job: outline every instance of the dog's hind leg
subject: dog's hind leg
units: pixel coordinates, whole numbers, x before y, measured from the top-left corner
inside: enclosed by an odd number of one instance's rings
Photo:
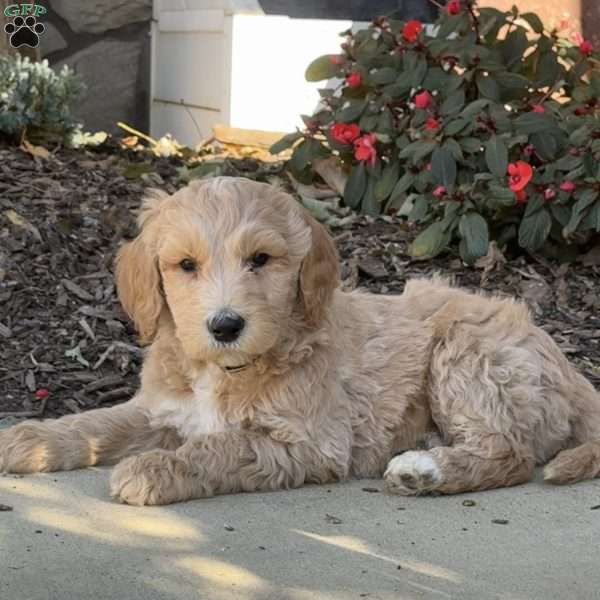
[[[174,449],[182,442],[173,430],[152,428],[146,413],[131,401],[121,405],[94,410],[53,420],[39,421],[26,421],[0,432],[0,472],[26,473],[70,470],[98,464],[114,464],[123,458],[140,452],[158,448]]]
[[[562,484],[567,484],[600,477],[600,395],[582,375],[576,374],[575,380],[576,384],[571,390],[574,396],[574,401],[579,413],[574,425],[574,434],[575,442],[580,444],[575,447],[559,452],[555,458],[547,464],[544,470],[544,480],[549,483]]]
[[[481,323],[475,318],[479,314],[474,310],[473,323],[459,321],[444,328],[432,355],[429,373],[429,401],[432,417],[448,445],[424,451],[407,452],[391,460],[384,475],[389,491],[402,494],[415,494],[431,492],[450,494],[516,485],[527,481],[531,478],[536,461],[535,429],[538,423],[543,423],[546,407],[543,392],[543,368],[531,350],[512,337],[511,320],[524,319],[521,308],[508,305],[508,325],[504,314],[483,315]],[[460,318],[464,311],[452,312]]]
[[[492,436],[480,439],[477,444],[437,447],[427,451],[409,451],[393,458],[389,463],[384,476],[386,488],[389,492],[404,495],[416,495],[428,493],[453,494],[516,485],[529,481],[532,475],[535,461],[530,452],[508,448],[501,436]]]

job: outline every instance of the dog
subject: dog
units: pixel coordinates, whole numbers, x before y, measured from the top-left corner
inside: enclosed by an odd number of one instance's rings
[[[344,480],[350,477],[384,478],[387,491],[403,495],[452,494],[522,484],[530,479],[536,464],[545,464],[545,481],[564,484],[600,475],[600,394],[566,359],[548,334],[533,324],[526,306],[514,300],[467,293],[438,278],[410,281],[399,297],[340,291],[339,261],[332,238],[291,196],[272,186],[236,178],[217,178],[193,183],[172,195],[152,191],[145,200],[139,218],[140,234],[118,252],[115,278],[120,299],[147,349],[138,393],[127,403],[42,422],[26,421],[0,433],[0,471],[18,473],[65,470],[100,464],[116,464],[110,478],[111,495],[119,501],[135,505],[159,505],[230,493],[275,490]]]

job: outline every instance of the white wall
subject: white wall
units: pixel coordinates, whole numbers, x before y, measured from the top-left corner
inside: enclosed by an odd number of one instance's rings
[[[295,19],[273,16],[235,15],[233,19],[233,32],[231,88],[230,124],[235,127],[258,129],[270,131],[290,131],[302,124],[299,114],[311,114],[319,100],[317,89],[324,84],[307,83],[304,77],[305,69],[313,59],[323,54],[339,52],[342,39],[338,34],[352,25],[350,21]]]
[[[182,143],[193,146],[209,135],[213,123],[224,123],[235,127],[285,132],[292,131],[301,124],[300,114],[311,114],[320,99],[316,90],[324,84],[308,84],[304,78],[305,68],[315,57],[328,53],[337,53],[342,39],[338,34],[352,25],[347,21],[291,19],[284,17],[253,14],[235,14],[213,7],[202,9],[200,1],[191,8],[189,2],[178,4],[178,0],[155,1],[155,22],[153,27],[152,64],[151,134],[157,138],[169,132]]]

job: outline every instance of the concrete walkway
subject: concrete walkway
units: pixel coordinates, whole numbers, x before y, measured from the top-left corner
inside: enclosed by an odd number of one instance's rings
[[[275,493],[226,496],[165,507],[137,508],[111,503],[107,493],[108,469],[89,469],[84,471],[22,477],[0,476],[0,503],[13,509],[0,511],[0,599],[5,600],[318,600],[397,600],[422,598],[579,600],[600,599],[600,481],[562,488],[550,487],[537,481],[522,487],[462,496],[430,498],[398,498],[375,491],[382,487],[380,481],[361,481]]]

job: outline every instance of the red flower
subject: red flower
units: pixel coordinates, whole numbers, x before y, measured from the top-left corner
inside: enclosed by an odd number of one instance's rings
[[[402,35],[405,41],[409,43],[415,43],[417,40],[423,28],[421,22],[415,20],[411,20],[406,23],[402,31]]]
[[[38,400],[42,401],[49,397],[50,393],[47,389],[41,388],[42,389],[38,389],[35,393],[35,398]]]
[[[544,197],[546,201],[550,201],[554,199],[556,196],[556,192],[553,188],[549,187],[544,190]]]
[[[571,181],[566,181],[564,182],[559,186],[562,191],[567,193],[569,194],[573,192],[576,188],[576,184]]]
[[[354,141],[355,152],[354,155],[357,161],[366,162],[372,166],[375,164],[377,157],[377,152],[375,146],[377,140],[375,134],[370,133],[359,138]]]
[[[356,124],[335,123],[330,129],[331,137],[337,142],[341,144],[351,144],[361,135],[360,127]]]
[[[416,108],[421,109],[428,109],[432,102],[432,97],[428,91],[424,91],[414,96],[414,100]]]
[[[541,104],[537,104],[532,107],[532,112],[536,113],[543,114],[545,113],[545,109]]]
[[[461,11],[461,7],[460,0],[450,0],[447,5],[446,8],[449,15],[456,15],[460,13]]]
[[[330,55],[329,58],[330,63],[334,65],[341,65],[344,61],[344,57],[341,55]]]
[[[510,189],[515,193],[518,202],[522,203],[526,201],[526,194],[524,190],[533,177],[533,171],[532,166],[523,161],[517,161],[516,163],[512,163],[508,165],[509,183]]]
[[[426,120],[425,127],[425,129],[429,131],[437,131],[439,128],[439,124],[438,120],[432,117],[431,117]]]
[[[362,78],[361,74],[357,72],[354,72],[349,74],[346,78],[346,82],[349,88],[356,88],[360,86],[362,83]]]
[[[439,185],[434,189],[432,193],[434,197],[439,198],[444,197],[442,196],[446,195],[447,191],[445,187],[441,185]]]
[[[591,42],[587,40],[582,40],[580,44],[579,45],[579,49],[582,54],[586,56],[590,56],[593,52],[594,50],[593,46]]]

